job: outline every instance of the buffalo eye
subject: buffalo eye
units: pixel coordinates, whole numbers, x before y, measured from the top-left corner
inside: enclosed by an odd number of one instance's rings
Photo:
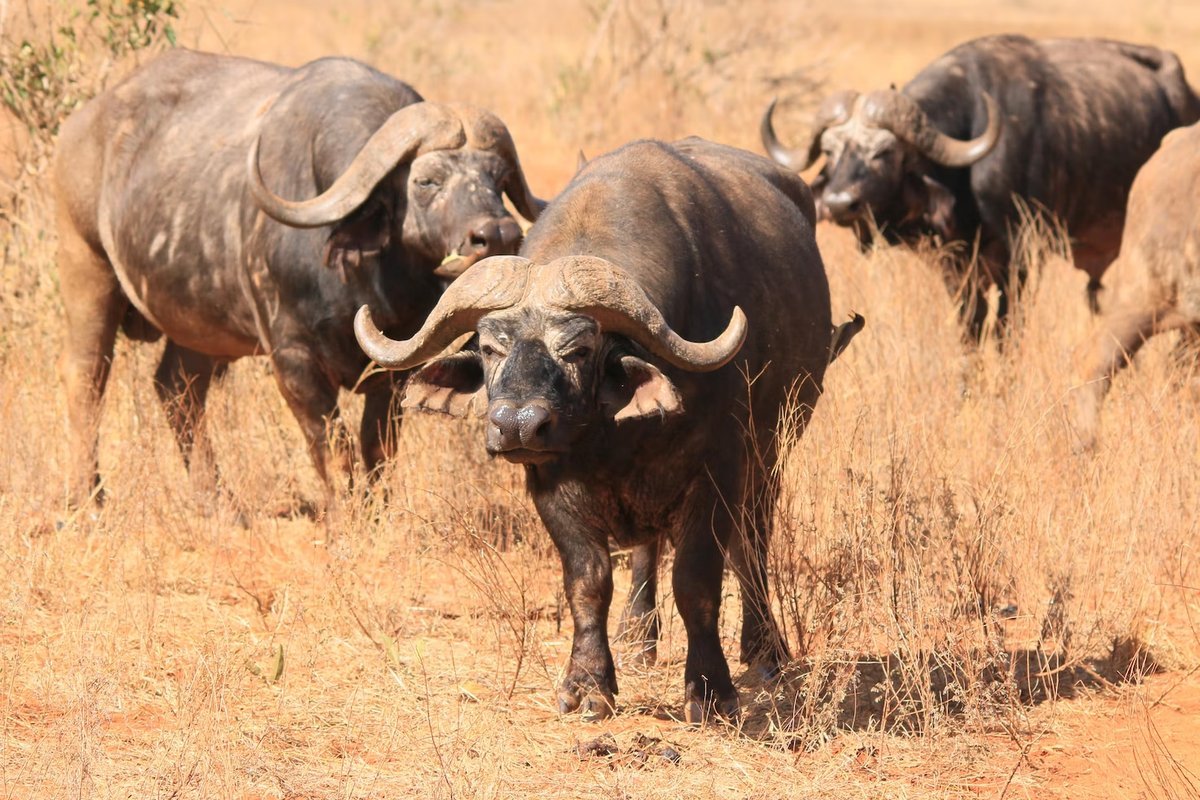
[[[575,347],[563,354],[562,359],[569,363],[581,363],[587,360],[591,355],[593,351],[591,347],[586,345]]]
[[[491,344],[486,343],[480,345],[480,353],[487,358],[494,358],[501,357],[504,355],[501,351]]]
[[[875,152],[872,156],[872,160],[878,162],[882,162],[889,159],[892,153],[892,149],[890,148],[885,148]]]
[[[438,180],[434,178],[425,176],[416,179],[414,184],[423,189],[430,189],[438,187],[440,184]]]

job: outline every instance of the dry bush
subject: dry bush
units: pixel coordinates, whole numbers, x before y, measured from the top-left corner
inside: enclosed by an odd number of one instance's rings
[[[18,178],[10,193],[28,193],[33,185],[21,176],[39,175],[46,170],[59,127],[72,111],[106,86],[112,75],[138,62],[140,56],[157,52],[177,41],[173,21],[179,19],[179,5],[173,0],[85,0],[81,2],[42,4],[24,3],[23,13],[9,15],[9,5],[4,4],[0,18],[0,103],[13,130],[12,143]]]

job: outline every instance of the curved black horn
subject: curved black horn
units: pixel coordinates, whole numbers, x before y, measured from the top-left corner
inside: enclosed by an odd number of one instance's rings
[[[673,330],[639,284],[625,271],[604,259],[585,256],[573,256],[559,259],[543,267],[536,268],[531,287],[547,305],[588,315],[599,323],[602,330],[622,334],[676,367],[695,372],[711,371],[721,367],[734,357],[743,343],[747,332],[747,322],[744,312],[737,306],[733,307],[730,320],[723,332],[711,341],[695,342],[685,339]]]
[[[369,309],[364,305],[358,311],[354,323],[356,337],[364,352],[379,365],[392,369],[408,369],[432,359],[462,334],[473,330],[480,318],[492,311],[510,307],[520,301],[524,294],[531,263],[526,259],[515,256],[495,256],[481,260],[452,282],[420,329],[408,340],[394,340],[382,333],[373,322]]]
[[[958,140],[938,130],[918,104],[906,94],[892,90],[879,90],[869,94],[863,104],[863,114],[873,123],[888,130],[917,147],[927,157],[940,165],[952,167],[966,167],[978,162],[995,147],[1001,132],[1002,116],[994,99],[988,93],[981,93],[987,113],[987,125],[982,134],[970,140]]]
[[[284,224],[300,228],[317,228],[342,220],[365,202],[376,185],[399,164],[412,159],[421,152],[460,147],[466,139],[462,122],[446,105],[422,102],[398,110],[371,136],[347,168],[326,191],[309,200],[293,201],[278,197],[264,183],[259,164],[261,133],[255,140],[248,155],[247,168],[250,188],[258,204],[267,215]]]
[[[791,149],[782,144],[777,137],[773,125],[773,114],[779,98],[773,99],[766,110],[760,124],[760,133],[765,150],[772,159],[786,168],[799,172],[811,166],[821,154],[820,142],[823,132],[830,127],[841,124],[849,120],[858,93],[851,90],[844,90],[831,95],[823,101],[815,116],[806,147]]]

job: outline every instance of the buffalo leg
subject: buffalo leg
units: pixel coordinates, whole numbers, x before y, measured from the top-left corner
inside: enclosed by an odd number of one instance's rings
[[[1011,264],[1007,246],[1000,242],[993,242],[981,248],[965,273],[958,273],[959,286],[950,288],[962,298],[959,307],[959,318],[964,327],[966,344],[979,345],[982,341],[989,310],[987,295],[990,288],[994,285],[998,287],[998,302],[995,325],[996,338],[1001,341],[1006,329],[1011,294],[1019,292],[1022,278],[1018,276],[1016,282],[1010,282],[1011,277],[1010,270],[1019,268]]]
[[[375,479],[383,462],[393,457],[396,449],[396,440],[401,422],[401,411],[399,399],[404,383],[402,377],[397,379],[390,375],[386,386],[366,392],[360,431],[360,440],[364,466],[369,480]]]
[[[214,377],[222,373],[225,367],[207,356],[183,347],[169,339],[156,373],[156,389],[184,460],[194,489],[198,495],[211,499],[215,498],[218,488],[218,472],[210,439],[207,433],[205,407],[208,392]]]
[[[98,432],[101,403],[109,375],[117,329],[128,303],[110,264],[66,223],[60,222],[58,269],[68,331],[59,362],[59,368],[65,389],[71,440],[71,475],[68,490],[68,502],[73,506],[84,505],[92,495],[98,503],[104,500],[99,485],[98,456]]]
[[[705,501],[692,503],[687,522],[678,537],[672,578],[675,600],[687,634],[688,646],[684,677],[685,681],[684,715],[689,723],[701,723],[713,709],[727,718],[736,718],[739,708],[738,698],[721,646],[718,627],[725,551],[728,547],[732,522],[724,506],[707,492],[700,492],[709,498]]]
[[[618,638],[634,646],[638,659],[644,663],[651,664],[656,661],[659,632],[659,621],[656,602],[657,590],[657,573],[660,554],[660,540],[656,535],[652,540],[635,547],[630,554],[632,578],[630,591],[620,624]]]
[[[764,492],[760,500],[748,515],[750,522],[747,530],[735,532],[730,549],[731,562],[739,582],[742,610],[742,624],[740,644],[740,661],[757,668],[765,680],[775,677],[789,656],[784,640],[770,609],[768,586],[768,540],[774,501],[773,492]]]
[[[987,291],[991,283],[977,261],[970,264],[955,262],[954,266],[947,266],[943,275],[944,282],[952,297],[959,298],[958,317],[964,329],[964,342],[971,345],[979,345],[988,314]]]
[[[272,356],[278,386],[301,428],[313,464],[325,488],[327,512],[337,507],[337,493],[334,482],[336,472],[349,475],[350,465],[346,432],[338,411],[338,387],[330,382],[313,355],[308,349],[300,347],[285,347],[275,351]]]
[[[1082,451],[1091,449],[1095,443],[1100,406],[1116,374],[1127,365],[1149,337],[1185,325],[1189,322],[1173,310],[1148,309],[1116,310],[1105,318],[1079,358],[1079,377],[1082,383],[1072,391],[1070,414],[1071,427],[1075,435],[1075,449]]]
[[[605,719],[615,711],[615,696],[618,691],[614,663],[608,640],[607,626],[613,591],[611,562],[606,535],[583,527],[573,519],[569,509],[560,509],[557,494],[534,496],[539,512],[559,553],[563,570],[565,592],[574,625],[572,648],[568,667],[558,693],[559,713],[567,714],[579,708],[590,719]]]
[[[1099,315],[1101,310],[1100,301],[1100,295],[1104,288],[1100,280],[1094,278],[1090,278],[1087,285],[1085,294],[1086,300],[1090,313],[1094,316]]]
[[[965,329],[965,336],[968,343],[977,346],[981,341],[989,309],[986,294],[986,288],[973,282],[965,290],[964,298],[960,307],[960,319]]]

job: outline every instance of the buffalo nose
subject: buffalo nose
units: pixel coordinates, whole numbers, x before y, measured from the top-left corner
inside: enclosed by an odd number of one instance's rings
[[[858,192],[851,190],[825,192],[823,196],[823,203],[834,219],[842,219],[856,216],[860,213],[862,206],[861,197]]]
[[[490,219],[472,227],[469,233],[468,244],[472,254],[479,258],[494,255],[510,255],[516,253],[522,239],[521,227],[511,218]]]
[[[553,411],[540,402],[534,402],[519,406],[505,402],[496,403],[490,410],[488,417],[490,423],[487,434],[488,449],[494,452],[501,452],[515,449],[526,449],[537,450],[544,449],[547,443],[546,438],[556,416]]]

